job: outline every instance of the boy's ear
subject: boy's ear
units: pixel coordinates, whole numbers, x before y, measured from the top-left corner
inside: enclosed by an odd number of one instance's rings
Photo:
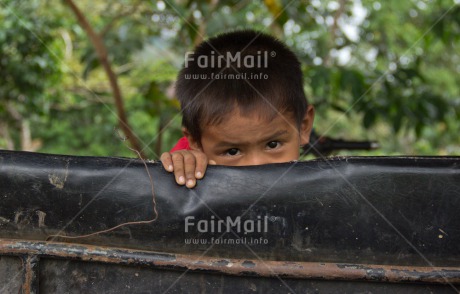
[[[301,124],[300,131],[300,142],[302,146],[308,144],[310,140],[310,136],[313,126],[314,117],[315,113],[314,108],[312,105],[308,105],[308,107],[304,117]]]
[[[202,151],[201,144],[191,136],[190,132],[184,127],[182,129],[183,134],[187,139],[189,143],[191,149],[194,150],[198,150]]]

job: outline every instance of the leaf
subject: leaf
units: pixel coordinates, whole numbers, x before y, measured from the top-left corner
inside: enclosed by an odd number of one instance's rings
[[[96,55],[94,54],[95,55],[91,55],[91,57],[86,60],[84,69],[82,74],[82,78],[86,80],[87,80],[91,72],[100,66],[100,62]]]
[[[264,0],[264,3],[268,10],[271,14],[273,17],[274,21],[282,27],[289,19],[284,8],[282,3],[281,0]]]
[[[399,132],[401,128],[403,119],[403,113],[402,111],[398,111],[395,117],[391,118],[393,119],[392,123],[393,129],[395,133]]]
[[[367,110],[364,114],[363,121],[363,125],[365,128],[369,128],[374,124],[376,120],[376,116],[374,112],[370,110]]]

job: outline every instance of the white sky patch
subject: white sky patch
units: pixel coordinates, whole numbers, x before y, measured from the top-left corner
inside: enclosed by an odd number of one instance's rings
[[[165,10],[166,6],[164,2],[162,1],[158,1],[156,5],[158,10],[161,11]]]
[[[299,33],[301,29],[301,27],[292,20],[288,20],[284,25],[284,33],[289,36],[293,35],[293,33]]]
[[[160,21],[160,16],[157,14],[153,14],[151,18],[153,20],[151,21],[158,22]]]
[[[407,65],[411,62],[411,58],[403,55],[403,56],[400,57],[399,61],[401,65]]]
[[[335,11],[339,9],[340,5],[337,1],[332,1],[328,3],[327,8],[332,11]]]
[[[255,16],[253,12],[247,12],[246,14],[246,18],[248,22],[254,22],[255,18]]]
[[[313,64],[317,66],[322,64],[323,61],[322,58],[319,57],[315,57],[313,60]]]
[[[301,27],[297,24],[295,24],[293,28],[293,32],[295,33],[299,33],[301,29]]]
[[[341,24],[340,27],[341,27],[343,32],[347,37],[349,39],[352,41],[356,42],[359,41],[359,31],[357,27],[349,24],[344,23],[346,24]]]
[[[375,61],[376,57],[377,57],[378,51],[376,48],[372,48],[366,52],[364,56],[365,60],[369,62],[371,62]]]
[[[340,18],[339,25],[343,32],[350,40],[355,42],[359,41],[359,28],[366,18],[368,13],[366,8],[364,8],[360,0],[355,0],[353,4],[351,17]]]
[[[389,67],[388,67],[390,71],[395,71],[397,68],[397,64],[395,62],[391,62],[389,65]]]
[[[351,16],[342,16],[338,21],[338,25],[346,37],[353,42],[358,42],[360,39],[360,27],[366,19],[368,15],[367,9],[362,5],[361,0],[353,0],[352,12]],[[336,58],[338,64],[342,66],[347,64],[351,60],[352,56],[352,49],[348,46],[330,53]],[[377,52],[369,52],[369,58],[376,56]]]
[[[368,13],[367,14],[367,9],[362,5],[361,1],[355,1],[352,10],[353,14],[353,18],[356,25],[359,25],[363,23],[363,22],[366,18]]]
[[[316,15],[315,18],[316,23],[320,24],[320,25],[324,24],[324,18],[322,16],[318,15]]]
[[[262,22],[264,26],[270,26],[272,22],[272,19],[267,17],[268,18],[264,18]]]
[[[319,0],[312,0],[311,3],[312,6],[316,8],[322,7],[321,6],[321,1]]]
[[[195,10],[194,12],[193,10],[193,15],[195,19],[199,19],[203,16],[202,15],[201,11],[197,10]]]
[[[295,23],[292,19],[289,19],[284,25],[284,33],[289,36],[291,36],[293,32],[293,30]]]
[[[427,8],[427,4],[421,1],[418,1],[417,3],[417,7],[421,10],[425,10]]]
[[[339,50],[337,50],[337,61],[338,65],[342,66],[346,65],[351,59],[351,57],[352,49],[348,46],[343,48],[342,48]]]

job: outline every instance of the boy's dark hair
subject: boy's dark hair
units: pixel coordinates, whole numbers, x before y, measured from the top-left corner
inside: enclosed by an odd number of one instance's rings
[[[220,123],[235,109],[239,109],[242,115],[248,115],[255,112],[267,119],[273,119],[278,113],[292,114],[299,128],[308,106],[303,87],[303,77],[299,61],[293,52],[281,42],[269,35],[250,30],[231,32],[219,35],[204,42],[197,46],[192,54],[186,56],[186,61],[184,67],[179,73],[176,85],[176,94],[180,102],[183,115],[182,124],[196,141],[201,142],[201,128],[206,125],[215,125]]]

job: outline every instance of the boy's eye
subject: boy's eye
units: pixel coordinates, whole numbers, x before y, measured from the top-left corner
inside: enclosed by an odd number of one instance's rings
[[[238,155],[240,151],[238,150],[240,149],[234,148],[230,148],[232,149],[227,150],[226,154],[232,156]]]
[[[268,143],[267,142],[267,147],[270,149],[274,149],[278,147],[279,147],[280,143],[279,141],[272,141]]]

